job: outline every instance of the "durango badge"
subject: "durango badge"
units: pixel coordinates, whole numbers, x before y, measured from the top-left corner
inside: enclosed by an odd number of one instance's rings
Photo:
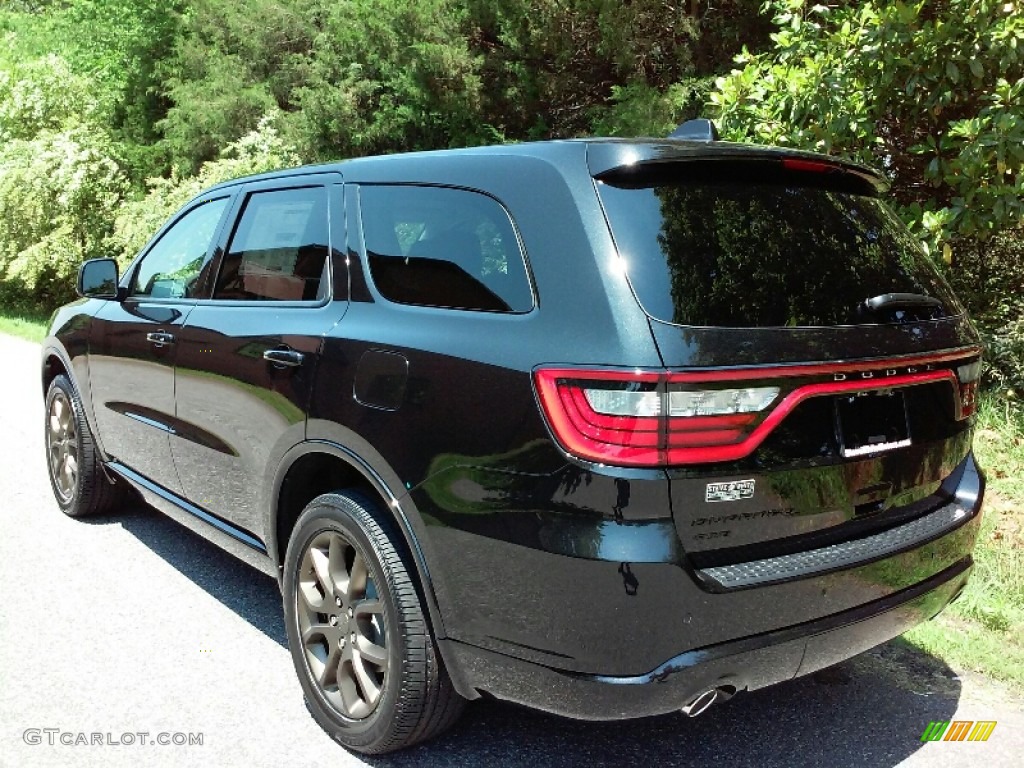
[[[713,502],[734,501],[751,498],[754,493],[755,479],[735,481],[706,484],[706,502]]]

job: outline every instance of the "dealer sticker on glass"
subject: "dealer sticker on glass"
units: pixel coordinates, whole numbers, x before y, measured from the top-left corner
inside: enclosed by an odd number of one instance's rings
[[[754,493],[755,479],[710,483],[706,487],[706,502],[715,502],[734,501],[751,498]]]

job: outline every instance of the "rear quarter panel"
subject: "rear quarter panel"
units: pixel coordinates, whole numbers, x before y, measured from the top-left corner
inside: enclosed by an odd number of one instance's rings
[[[423,550],[448,635],[480,636],[497,631],[491,617],[509,597],[476,592],[479,558],[465,556],[467,546],[484,553],[488,539],[520,546],[538,546],[538,510],[559,506],[553,500],[585,484],[566,475],[582,475],[552,442],[536,402],[531,376],[538,364],[655,366],[661,363],[648,324],[616,263],[614,249],[585,164],[585,146],[563,147],[557,160],[511,155],[419,158],[414,162],[354,162],[346,167],[347,184],[409,183],[446,185],[481,191],[501,201],[513,218],[526,254],[537,300],[533,310],[523,314],[501,314],[397,305],[380,298],[368,276],[356,210],[349,221],[352,300],[344,320],[328,335],[311,405],[306,439],[339,442],[360,455],[388,485],[390,493],[400,502]],[[352,396],[359,360],[368,351],[394,352],[408,360],[408,376],[400,406],[395,410],[367,407]],[[565,504],[566,514],[610,520],[617,492],[610,477],[603,513],[588,504]],[[670,516],[663,474],[656,472],[649,482],[652,516]],[[512,585],[522,564],[505,559],[491,564],[494,582]],[[494,611],[480,600],[495,601]],[[646,497],[638,486],[634,499]]]

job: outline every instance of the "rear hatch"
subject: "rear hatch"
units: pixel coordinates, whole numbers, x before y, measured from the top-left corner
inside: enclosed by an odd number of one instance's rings
[[[885,181],[865,168],[812,155],[723,144],[609,142],[590,145],[589,164],[622,264],[637,299],[646,312],[668,374],[648,386],[663,390],[668,415],[660,457],[672,481],[673,513],[681,540],[697,567],[710,567],[814,549],[902,524],[948,503],[970,451],[974,396],[980,368],[978,338],[957,299],[905,227],[879,197]]]

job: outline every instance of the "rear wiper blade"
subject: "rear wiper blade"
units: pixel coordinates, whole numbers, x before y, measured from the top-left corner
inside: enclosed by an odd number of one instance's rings
[[[887,293],[865,299],[864,306],[871,311],[877,311],[887,309],[920,308],[942,308],[942,303],[939,299],[921,294],[907,293]]]

